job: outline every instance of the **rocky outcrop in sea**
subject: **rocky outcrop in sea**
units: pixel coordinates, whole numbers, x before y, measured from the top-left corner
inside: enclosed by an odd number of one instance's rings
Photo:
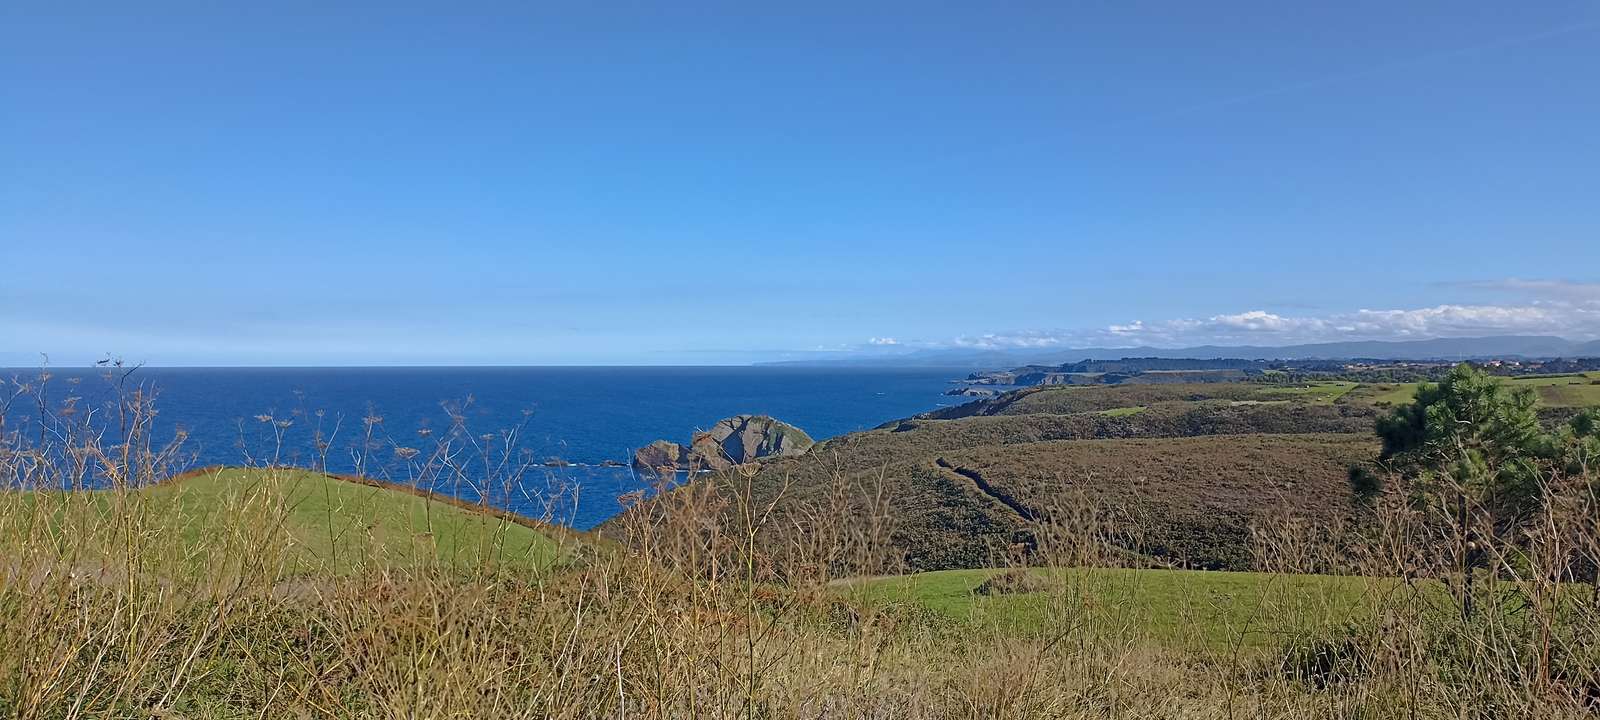
[[[719,471],[756,462],[764,458],[800,455],[815,443],[804,431],[792,425],[764,415],[739,415],[721,420],[709,429],[695,433],[688,446],[665,440],[657,440],[635,451],[632,462],[633,469],[642,475],[661,476],[682,471]]]

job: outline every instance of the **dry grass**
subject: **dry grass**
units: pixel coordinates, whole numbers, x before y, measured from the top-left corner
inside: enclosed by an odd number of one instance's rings
[[[624,518],[620,548],[553,535],[561,562],[496,563],[492,541],[470,562],[451,562],[431,553],[360,552],[343,562],[306,552],[301,506],[274,492],[227,493],[182,524],[142,490],[173,474],[180,451],[151,443],[149,398],[130,390],[99,417],[116,418],[109,427],[69,418],[40,435],[0,424],[0,714],[21,718],[1112,718],[1589,717],[1600,686],[1595,595],[1580,567],[1598,560],[1592,478],[1553,478],[1524,546],[1493,550],[1501,563],[1471,588],[1485,609],[1464,617],[1452,602],[1465,587],[1452,572],[1451,537],[1426,510],[1379,500],[1361,536],[1291,514],[1260,518],[1250,533],[1260,577],[1255,611],[1240,611],[1226,641],[1201,651],[1159,643],[1136,615],[1103,606],[1107,589],[1097,573],[1045,572],[1036,621],[1014,627],[955,625],[851,578],[895,573],[901,559],[884,551],[899,508],[881,482],[835,474],[802,488],[788,483],[758,494],[752,476],[731,471],[671,492]],[[1127,532],[1088,497],[1063,498],[1034,524],[1032,563],[1064,568],[1125,565]],[[1275,643],[1252,642],[1281,593],[1302,593],[1293,577],[1337,565],[1371,613],[1347,625],[1318,622]],[[490,460],[491,482],[514,483],[518,465],[453,433],[441,433],[440,447],[421,452],[420,473],[448,473],[472,452]],[[63,487],[99,487],[49,495],[57,502],[92,507],[94,512],[43,511],[37,490]],[[299,471],[267,465],[257,469],[262,485],[292,481]],[[794,531],[769,536],[775,522]]]

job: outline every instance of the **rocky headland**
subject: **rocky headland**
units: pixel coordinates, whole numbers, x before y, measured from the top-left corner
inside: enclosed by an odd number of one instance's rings
[[[756,462],[765,458],[801,455],[815,443],[811,437],[795,426],[764,415],[738,415],[720,420],[708,430],[695,432],[688,446],[666,440],[657,440],[637,450],[633,455],[632,467],[642,475],[661,476],[682,471],[718,471]]]

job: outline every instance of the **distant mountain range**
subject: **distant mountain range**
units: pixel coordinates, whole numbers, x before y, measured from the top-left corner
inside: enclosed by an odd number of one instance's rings
[[[1404,360],[1540,359],[1600,356],[1600,340],[1583,342],[1550,336],[1494,336],[1469,338],[1445,338],[1410,341],[1354,341],[1275,346],[1226,346],[1210,345],[1181,348],[1130,347],[1126,348],[1028,349],[982,349],[960,348],[912,350],[900,353],[844,354],[770,363],[764,365],[827,367],[943,367],[981,369],[1014,367],[1033,364],[1050,365],[1087,360],[1111,360],[1133,357],[1216,359],[1223,358],[1278,360],[1338,360],[1359,359]]]

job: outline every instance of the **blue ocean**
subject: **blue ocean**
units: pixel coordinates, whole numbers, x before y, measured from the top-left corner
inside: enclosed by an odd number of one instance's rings
[[[193,466],[272,462],[312,466],[322,454],[330,472],[353,472],[359,466],[397,481],[407,480],[393,452],[400,447],[424,448],[458,422],[487,445],[502,442],[506,431],[516,429],[517,457],[536,466],[519,477],[520,487],[491,490],[457,482],[437,489],[535,516],[546,516],[587,530],[620,511],[618,497],[649,486],[626,466],[633,450],[658,438],[687,443],[692,431],[741,412],[770,415],[800,427],[818,440],[857,431],[958,401],[941,393],[964,371],[945,369],[828,369],[772,367],[477,367],[469,368],[139,368],[126,381],[156,394],[157,439],[169,438],[180,429],[187,433],[182,445],[185,462]],[[116,396],[104,370],[54,369],[43,389],[45,407],[52,413],[71,403],[82,411],[104,407]],[[3,390],[9,395],[16,380],[32,383],[36,390],[17,399],[6,414],[10,430],[39,421],[38,370],[5,370]],[[319,429],[327,452],[316,452]]]

